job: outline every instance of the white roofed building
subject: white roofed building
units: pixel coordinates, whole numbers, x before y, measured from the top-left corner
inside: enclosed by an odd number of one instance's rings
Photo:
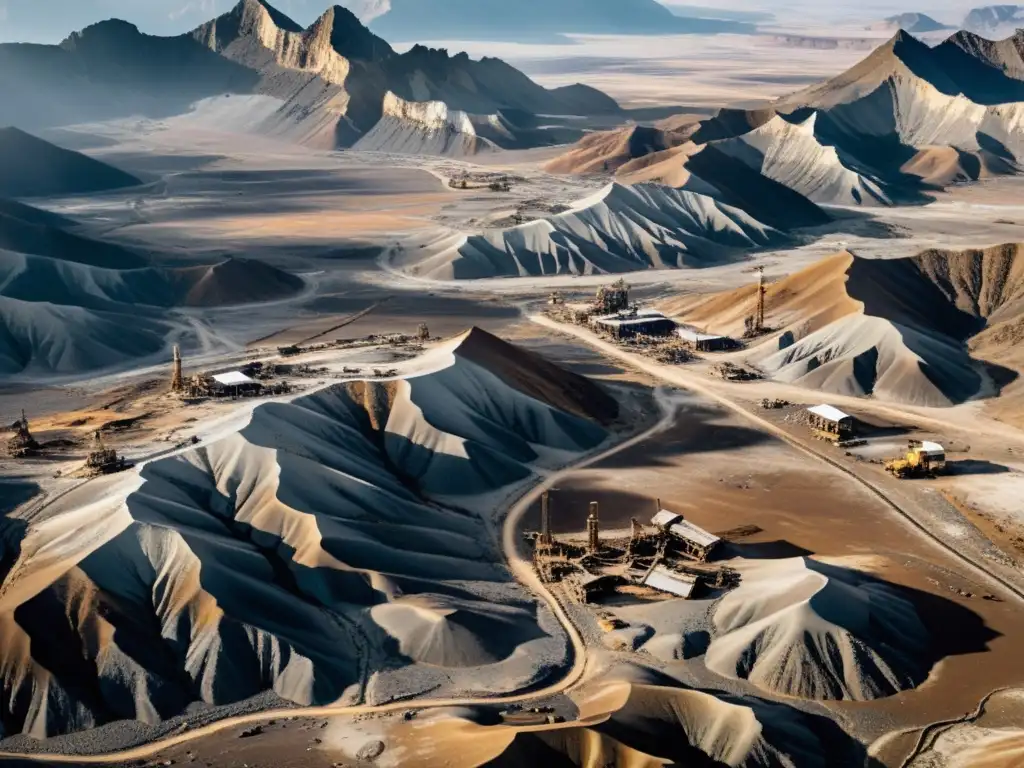
[[[672,571],[662,566],[656,566],[647,575],[643,582],[645,586],[686,599],[691,597],[698,583],[697,577]]]
[[[213,375],[209,378],[211,378],[215,388],[224,394],[241,395],[257,393],[262,389],[262,384],[254,379],[239,371],[232,371]]]
[[[851,415],[846,413],[830,405],[824,404],[807,408],[811,426],[820,431],[842,439],[852,436],[855,430],[855,418]]]

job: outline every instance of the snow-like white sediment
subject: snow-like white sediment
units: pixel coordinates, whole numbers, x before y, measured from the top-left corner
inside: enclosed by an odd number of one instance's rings
[[[7,518],[0,556],[13,559],[0,591],[0,707],[7,732],[43,737],[128,718],[150,723],[181,713],[190,703],[228,704],[268,691],[300,704],[325,704],[357,698],[367,670],[400,674],[401,664],[425,664],[462,689],[514,690],[535,683],[541,669],[564,654],[564,640],[544,629],[534,602],[512,585],[482,514],[440,506],[434,498],[456,498],[470,508],[475,494],[495,491],[527,478],[554,454],[580,453],[604,441],[604,428],[525,393],[523,365],[510,377],[480,361],[524,354],[476,331],[434,352],[420,374],[404,380],[339,384],[296,399],[258,404],[234,430],[187,450],[84,485],[31,519]],[[57,650],[75,661],[55,668],[46,662]]]
[[[724,676],[744,679],[772,693],[813,699],[866,701],[890,695],[919,685],[928,675],[928,635],[912,604],[888,586],[853,571],[800,558],[777,561],[753,561],[741,566],[742,585],[720,601],[712,617],[715,633],[706,656],[707,667]]]
[[[355,150],[405,154],[459,157],[494,151],[499,149],[493,142],[478,135],[474,120],[483,121],[485,125],[502,126],[498,116],[472,117],[464,111],[450,109],[443,101],[416,102],[404,100],[389,91],[384,98],[383,114],[379,122],[353,146]]]
[[[977,366],[960,344],[940,334],[932,334],[879,317],[854,314],[835,321],[786,348],[758,360],[758,364],[775,379],[830,393],[853,396],[873,395],[884,400],[922,406],[941,407],[962,401],[978,391],[981,382]]]
[[[698,193],[654,184],[629,186],[613,183],[594,195],[578,202],[565,212],[510,228],[467,237],[465,241],[439,255],[417,256],[399,265],[411,273],[439,279],[575,274],[614,273],[641,270],[707,266],[722,263],[747,250],[781,244],[788,239],[783,233],[761,222],[745,212]]]
[[[816,202],[843,205],[890,205],[891,201],[878,182],[859,173],[851,168],[836,148],[822,143],[816,135],[817,112],[800,123],[792,123],[777,115],[762,126],[742,136],[712,143],[717,149],[743,162],[753,169]]]

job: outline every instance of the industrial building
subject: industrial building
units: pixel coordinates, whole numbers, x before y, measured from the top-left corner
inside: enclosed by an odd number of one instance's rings
[[[810,425],[823,437],[830,439],[846,440],[854,436],[856,431],[856,421],[854,417],[830,405],[819,405],[807,409]]]
[[[704,333],[687,326],[678,326],[676,330],[677,335],[686,343],[699,352],[707,352],[726,351],[733,348],[736,344],[731,337]]]
[[[673,571],[663,566],[655,566],[647,575],[642,582],[645,586],[686,599],[690,599],[700,580],[696,576]]]
[[[591,319],[591,323],[596,329],[604,331],[619,339],[640,336],[666,336],[672,334],[676,327],[676,323],[656,310],[640,310],[635,312],[614,314],[596,317]]]
[[[684,519],[682,515],[662,509],[652,519],[651,523],[666,534],[674,546],[690,557],[699,562],[705,562],[721,542],[720,538]]]
[[[213,389],[215,394],[234,396],[259,395],[263,385],[240,371],[232,371],[211,376]]]

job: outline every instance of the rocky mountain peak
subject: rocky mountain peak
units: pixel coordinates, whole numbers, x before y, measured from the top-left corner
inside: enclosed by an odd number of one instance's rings
[[[352,60],[382,61],[394,57],[394,51],[389,44],[369,31],[352,12],[343,7],[336,5],[328,9],[305,33],[309,36],[324,41],[338,54]]]

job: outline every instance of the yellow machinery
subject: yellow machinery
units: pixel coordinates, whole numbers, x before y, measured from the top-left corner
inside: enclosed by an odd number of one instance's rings
[[[919,477],[931,477],[944,471],[946,464],[945,449],[937,443],[926,441],[911,441],[905,457],[893,459],[886,463],[885,468],[887,472],[900,479]]]

